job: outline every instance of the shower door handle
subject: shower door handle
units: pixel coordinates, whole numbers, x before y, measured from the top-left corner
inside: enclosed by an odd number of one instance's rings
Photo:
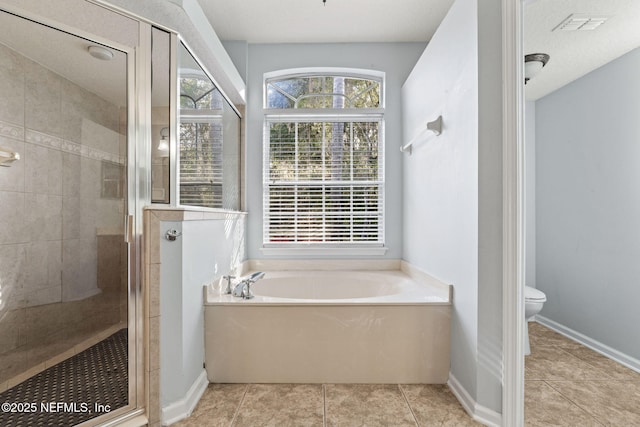
[[[125,223],[126,230],[125,231],[125,242],[130,244],[134,242],[134,216],[129,214],[126,218]]]

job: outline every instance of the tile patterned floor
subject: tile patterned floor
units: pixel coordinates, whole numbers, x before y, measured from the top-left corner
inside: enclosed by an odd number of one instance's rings
[[[356,426],[381,427],[422,426],[480,426],[466,414],[446,385],[396,385],[362,384],[210,384],[191,417],[172,425],[180,427],[230,426],[245,427],[269,426],[278,427],[292,427],[315,426],[319,427]]]
[[[525,359],[525,426],[531,426],[640,426],[640,374],[621,365],[533,321],[529,326],[530,339],[532,354]]]
[[[479,426],[465,412],[446,385],[304,384],[210,384],[191,417],[173,425],[180,427],[199,427],[216,426],[253,427],[262,426],[285,427],[316,426],[320,427],[359,426],[377,427],[426,426]],[[532,353],[525,361],[525,426],[565,426],[569,427],[608,426],[623,427],[640,426],[640,374],[621,365],[536,323],[529,323],[529,330]]]

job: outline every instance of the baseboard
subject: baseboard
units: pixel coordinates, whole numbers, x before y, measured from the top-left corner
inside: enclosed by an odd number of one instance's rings
[[[209,383],[207,378],[206,371],[203,369],[201,373],[192,385],[183,398],[162,408],[162,425],[167,426],[186,418],[190,415],[199,401],[206,389]]]
[[[453,374],[449,373],[448,385],[465,410],[474,420],[487,426],[496,427],[500,427],[502,424],[502,418],[501,414],[496,412],[477,403],[466,390],[458,381]]]
[[[623,365],[637,372],[640,372],[640,360],[619,351],[587,336],[581,333],[571,329],[543,316],[536,315],[535,320],[539,323],[587,347]]]

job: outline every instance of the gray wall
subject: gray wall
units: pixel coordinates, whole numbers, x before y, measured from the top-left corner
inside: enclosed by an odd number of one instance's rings
[[[525,217],[525,255],[526,259],[525,268],[525,285],[533,287],[536,287],[536,214],[535,209],[536,203],[535,199],[536,181],[535,133],[536,121],[536,105],[535,101],[529,101],[525,103],[525,117],[524,121],[525,129]]]
[[[408,141],[418,135],[412,156],[405,155],[403,162],[403,258],[434,276],[454,285],[454,303],[451,328],[451,374],[474,401],[495,412],[501,412],[502,343],[502,95],[500,63],[501,25],[500,1],[456,0],[402,89],[404,141]],[[420,132],[427,121],[436,118],[441,113],[445,127],[441,136]]]
[[[246,82],[248,73],[248,43],[245,41],[222,41],[223,46],[229,55],[241,78]]]
[[[484,0],[477,2],[478,40],[478,221],[478,350],[477,355],[478,381],[476,393],[477,403],[498,413],[502,412],[502,343],[503,234],[503,87],[501,47],[504,43],[502,39],[502,0]]]
[[[247,239],[248,255],[251,260],[265,257],[260,251],[262,244],[262,160],[263,126],[262,93],[264,73],[284,69],[306,67],[335,67],[358,68],[382,71],[386,73],[386,88],[385,135],[386,153],[385,157],[386,183],[385,203],[386,207],[386,245],[389,249],[386,254],[386,258],[398,259],[402,257],[402,203],[401,154],[398,149],[401,144],[401,117],[400,88],[424,48],[424,43],[369,43],[361,44],[249,44],[249,73],[248,77],[246,161],[247,169],[247,209],[249,213]]]
[[[537,287],[546,293],[547,299],[541,315],[635,358],[640,360],[640,340],[637,333],[640,317],[638,306],[640,299],[640,194],[637,187],[640,182],[640,79],[640,49],[636,49],[536,102],[536,256],[537,260],[536,279]]]

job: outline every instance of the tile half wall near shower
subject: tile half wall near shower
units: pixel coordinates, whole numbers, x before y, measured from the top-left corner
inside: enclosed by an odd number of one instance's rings
[[[19,153],[21,158],[6,167],[0,167],[0,222],[3,226],[0,236],[0,391],[28,372],[63,355],[71,356],[81,343],[88,343],[125,321],[127,314],[127,249],[123,239],[122,225],[124,214],[124,154],[126,150],[126,111],[0,44],[0,147]]]

